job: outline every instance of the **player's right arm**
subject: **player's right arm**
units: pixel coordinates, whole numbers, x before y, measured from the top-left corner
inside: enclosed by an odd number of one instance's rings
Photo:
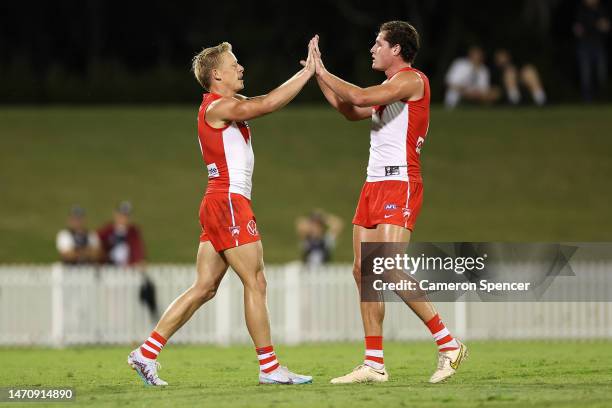
[[[211,124],[218,122],[245,121],[266,115],[282,108],[295,97],[314,74],[315,71],[313,58],[311,56],[313,49],[309,44],[309,51],[308,58],[303,69],[299,71],[287,81],[267,94],[254,98],[246,98],[224,97],[210,104],[206,113],[207,121]]]

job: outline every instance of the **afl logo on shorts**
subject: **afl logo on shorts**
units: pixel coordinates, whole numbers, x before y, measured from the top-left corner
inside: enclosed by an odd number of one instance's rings
[[[255,220],[250,220],[248,224],[247,225],[247,229],[250,234],[254,236],[256,236],[258,233],[256,224]]]
[[[411,210],[408,208],[403,208],[403,217],[406,218],[410,217],[411,213]]]
[[[230,232],[233,237],[237,237],[240,233],[240,226],[232,226],[230,227],[229,228]]]

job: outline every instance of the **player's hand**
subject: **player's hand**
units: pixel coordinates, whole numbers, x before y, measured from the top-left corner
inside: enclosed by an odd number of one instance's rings
[[[303,67],[304,65],[304,70],[308,73],[310,77],[314,75],[316,70],[314,58],[314,37],[310,41],[308,45],[308,56],[306,60],[301,60],[300,63]]]
[[[321,75],[325,70],[325,68],[322,59],[321,54],[318,43],[319,41],[319,37],[320,36],[316,35],[313,39],[314,53],[315,71],[317,75]]]

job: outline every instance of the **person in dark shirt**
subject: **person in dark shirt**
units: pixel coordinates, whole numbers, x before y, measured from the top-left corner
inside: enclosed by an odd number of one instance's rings
[[[605,40],[610,28],[610,22],[600,4],[599,0],[583,0],[579,6],[576,15],[576,19],[573,28],[574,33],[577,39],[577,53],[580,76],[581,89],[584,100],[588,102],[592,101],[597,92],[604,87],[607,77],[607,57]],[[596,78],[599,89],[594,88],[593,73],[595,73]]]
[[[140,289],[139,298],[145,305],[149,311],[153,320],[157,320],[159,316],[156,298],[156,293],[155,286],[145,272],[145,251],[144,242],[139,228],[131,222],[132,205],[128,200],[120,203],[114,212],[113,220],[98,230],[98,233],[103,251],[103,262],[122,267],[133,267],[139,269],[142,273],[143,280]]]

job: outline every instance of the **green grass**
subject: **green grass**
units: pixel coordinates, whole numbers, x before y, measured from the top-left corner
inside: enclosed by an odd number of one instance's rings
[[[196,139],[194,107],[0,108],[0,262],[48,262],[56,259],[54,241],[57,230],[63,226],[68,207],[78,202],[89,210],[91,224],[95,226],[110,218],[113,206],[122,199],[131,199],[135,206],[135,220],[142,226],[152,262],[193,262],[199,233],[197,213],[206,178]],[[424,206],[414,234],[415,241],[611,241],[612,219],[610,215],[612,165],[611,106],[581,107],[570,106],[542,109],[469,109],[450,112],[434,108],[429,133],[422,156],[425,183]],[[364,177],[368,153],[369,121],[350,123],[327,107],[295,107],[252,121],[256,159],[253,202],[268,262],[284,262],[300,256],[292,225],[295,218],[318,206],[340,215],[347,225],[338,246],[336,261],[352,260],[350,223]]]
[[[363,351],[360,343],[328,344],[276,348],[282,361],[290,365],[293,370],[314,375],[314,384],[301,386],[256,386],[257,365],[253,350],[246,346],[226,348],[169,345],[160,358],[164,366],[160,373],[171,385],[164,389],[145,388],[138,377],[124,362],[130,348],[82,348],[62,350],[34,349],[0,349],[0,386],[70,386],[76,389],[77,402],[68,406],[109,406],[160,407],[195,406],[218,407],[437,407],[508,407],[512,406],[573,407],[609,406],[612,373],[609,368],[610,343],[524,342],[471,342],[471,357],[446,384],[430,385],[427,380],[435,366],[435,348],[433,343],[388,343],[385,348],[385,358],[391,381],[384,384],[361,384],[340,386],[328,384],[330,378],[344,373],[358,363]]]

